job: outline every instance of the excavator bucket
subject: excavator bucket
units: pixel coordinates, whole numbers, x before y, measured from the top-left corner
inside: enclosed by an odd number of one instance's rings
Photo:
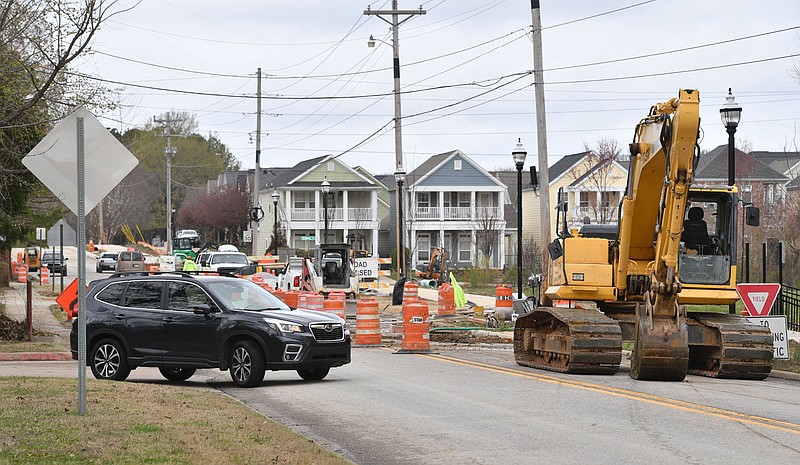
[[[636,380],[679,381],[685,378],[688,368],[689,353],[688,342],[688,334],[684,307],[680,307],[675,315],[665,316],[654,316],[651,308],[644,304],[639,304],[636,308],[636,339],[631,358],[631,367],[630,376]]]

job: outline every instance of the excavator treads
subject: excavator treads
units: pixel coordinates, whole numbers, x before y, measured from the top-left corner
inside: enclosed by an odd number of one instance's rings
[[[517,319],[514,332],[514,350],[516,362],[520,365],[541,369],[565,373],[584,374],[613,374],[617,372],[621,361],[621,330],[618,323],[597,310],[570,308],[538,307],[531,312]]]
[[[773,351],[773,337],[769,328],[749,323],[746,319],[738,315],[714,313],[693,313],[688,317],[708,329],[717,332],[719,346],[709,348],[690,346],[690,356],[689,373],[704,376],[718,378],[763,380],[768,377],[772,367]]]

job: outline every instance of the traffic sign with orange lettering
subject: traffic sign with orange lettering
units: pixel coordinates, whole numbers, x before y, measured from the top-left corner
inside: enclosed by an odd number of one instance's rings
[[[768,316],[781,288],[781,284],[777,283],[741,283],[736,285],[736,290],[743,302],[745,308],[751,316]]]

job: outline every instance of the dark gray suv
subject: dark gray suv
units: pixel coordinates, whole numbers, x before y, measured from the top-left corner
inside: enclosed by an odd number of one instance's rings
[[[229,371],[235,384],[241,387],[258,386],[262,381],[266,370],[296,370],[304,380],[322,380],[332,368],[350,363],[350,335],[345,322],[337,316],[310,310],[292,309],[261,287],[245,279],[220,276],[199,276],[182,273],[158,273],[150,276],[113,275],[109,278],[91,282],[86,298],[87,344],[87,363],[97,379],[125,380],[132,369],[142,366],[158,367],[164,378],[175,381],[187,380],[200,368],[216,368]],[[73,360],[78,358],[77,318],[71,332],[71,348]]]

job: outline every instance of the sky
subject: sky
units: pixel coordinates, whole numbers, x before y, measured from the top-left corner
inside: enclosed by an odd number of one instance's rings
[[[96,114],[106,126],[122,130],[140,127],[169,110],[194,114],[201,134],[215,133],[247,170],[255,167],[257,69],[262,68],[261,167],[287,167],[319,155],[338,155],[349,166],[362,166],[376,175],[395,172],[394,114],[391,30],[379,17],[363,15],[365,9],[390,10],[391,1],[317,0],[284,1],[272,0],[143,0],[131,10],[109,18],[93,41],[92,52],[73,69],[99,79],[115,90],[118,110]],[[637,122],[647,114],[651,105],[675,97],[681,87],[701,91],[701,149],[709,150],[728,142],[719,114],[729,87],[743,110],[736,143],[754,150],[800,150],[800,83],[794,74],[800,67],[800,2],[793,0],[748,1],[740,0],[540,0],[549,164],[610,137],[626,151]],[[399,0],[400,10],[426,10],[399,26],[403,151],[406,172],[414,169],[432,155],[458,149],[488,170],[514,169],[511,152],[519,139],[528,151],[526,167],[538,162],[533,70],[530,1],[521,0]],[[135,0],[120,0],[115,9],[136,4]],[[379,40],[373,49],[366,46],[370,34]]]

